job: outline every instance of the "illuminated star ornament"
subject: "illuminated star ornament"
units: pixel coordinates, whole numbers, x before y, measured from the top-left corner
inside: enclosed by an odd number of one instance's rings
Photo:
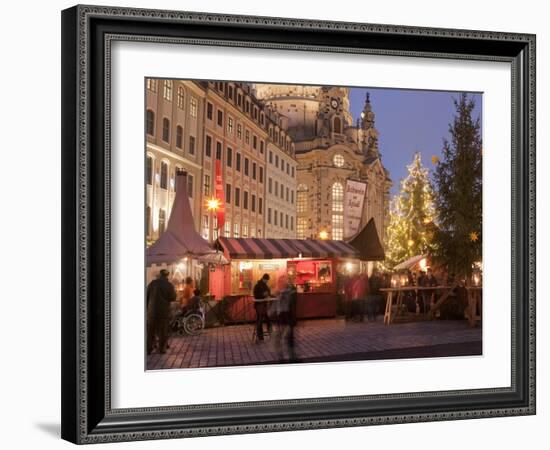
[[[435,155],[434,154],[431,158],[431,160],[432,164],[437,165],[439,162],[439,157]]]
[[[475,242],[477,241],[479,237],[477,232],[473,231],[474,232],[471,232],[469,236],[470,236],[470,240],[473,242]]]

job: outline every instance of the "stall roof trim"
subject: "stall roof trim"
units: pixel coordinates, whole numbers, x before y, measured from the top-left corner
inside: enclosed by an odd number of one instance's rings
[[[335,257],[346,258],[357,258],[360,254],[354,247],[342,241],[326,240],[298,239],[243,238],[231,238],[219,237],[218,243],[231,259],[262,259],[295,258],[299,257],[310,258],[331,258]]]

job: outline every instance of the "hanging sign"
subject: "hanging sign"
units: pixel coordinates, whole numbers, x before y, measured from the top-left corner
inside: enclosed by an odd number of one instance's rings
[[[359,232],[359,227],[361,223],[367,184],[362,182],[347,179],[344,196],[344,239],[350,238]]]

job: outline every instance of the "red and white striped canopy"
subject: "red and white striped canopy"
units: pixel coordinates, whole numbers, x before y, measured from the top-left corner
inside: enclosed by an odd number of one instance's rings
[[[291,258],[302,257],[307,258],[312,257],[317,258],[338,257],[343,258],[347,257],[354,258],[358,258],[358,251],[353,247],[342,241],[329,240],[295,239],[273,239],[251,238],[231,238],[219,237],[218,242],[231,259],[264,259]]]

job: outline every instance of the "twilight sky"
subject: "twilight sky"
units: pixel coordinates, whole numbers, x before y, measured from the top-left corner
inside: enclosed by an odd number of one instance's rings
[[[389,170],[393,183],[391,191],[392,196],[398,192],[400,180],[407,175],[406,165],[410,164],[416,151],[421,151],[423,164],[430,169],[434,167],[431,161],[433,155],[441,156],[443,138],[449,136],[448,127],[453,119],[455,111],[453,99],[458,96],[458,92],[368,88],[350,88],[350,108],[355,123],[364,106],[366,92],[370,92],[370,98],[372,109],[375,114],[375,126],[379,132],[379,148],[381,152],[383,165]],[[482,93],[471,94],[476,104],[473,114],[474,118],[481,117],[482,105]]]

